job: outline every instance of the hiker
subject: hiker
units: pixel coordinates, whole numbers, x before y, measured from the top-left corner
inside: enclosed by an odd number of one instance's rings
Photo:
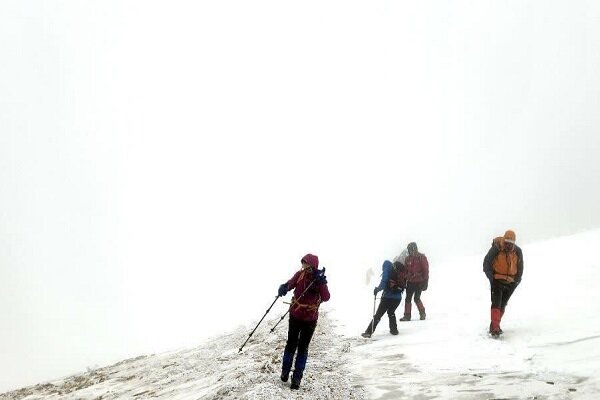
[[[411,305],[413,297],[420,315],[420,320],[426,320],[426,315],[425,308],[421,300],[421,292],[428,289],[429,269],[428,261],[425,255],[419,252],[415,242],[410,242],[407,247],[408,255],[405,260],[405,264],[407,271],[407,280],[405,304],[404,316],[399,321],[411,321]]]
[[[521,248],[516,245],[516,236],[515,232],[511,230],[507,230],[503,236],[495,238],[490,249],[484,259],[483,264],[483,270],[490,283],[491,297],[491,320],[489,332],[492,336],[497,337],[503,332],[500,325],[508,301],[521,280],[523,272],[523,257]]]
[[[387,313],[389,320],[389,327],[391,335],[397,335],[398,333],[395,311],[399,305],[402,299],[402,294],[406,284],[406,272],[405,267],[401,262],[397,261],[393,263],[386,259],[382,266],[382,276],[381,281],[378,286],[373,289],[374,297],[378,292],[383,290],[383,292],[378,308],[364,333],[361,334],[361,337],[370,338],[384,313]]]
[[[318,270],[319,261],[317,255],[307,254],[301,260],[301,268],[290,280],[279,287],[278,292],[279,297],[286,295],[288,291],[294,289],[294,293],[290,307],[288,337],[283,356],[281,380],[287,383],[293,361],[294,355],[297,351],[290,389],[299,389],[300,384],[308,357],[308,347],[317,324],[318,316],[318,310],[320,303],[330,300],[330,295],[324,270]]]

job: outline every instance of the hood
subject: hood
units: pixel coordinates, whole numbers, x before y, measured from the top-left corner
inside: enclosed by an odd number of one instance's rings
[[[318,256],[311,254],[306,254],[301,260],[301,262],[305,262],[311,266],[311,268],[316,270],[317,269],[319,265],[319,261]]]

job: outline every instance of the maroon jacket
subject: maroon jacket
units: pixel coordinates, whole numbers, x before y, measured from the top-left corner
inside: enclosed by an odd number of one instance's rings
[[[318,318],[318,308],[321,302],[329,301],[330,295],[327,284],[319,284],[315,282],[302,296],[302,294],[314,279],[316,268],[311,268],[296,272],[292,278],[287,282],[288,290],[294,289],[294,294],[290,308],[290,315],[295,319],[305,321],[316,321]],[[296,300],[301,294],[302,297]]]
[[[429,277],[429,268],[428,261],[425,255],[420,253],[413,255],[409,255],[405,260],[405,264],[407,272],[408,278],[408,282],[424,282],[428,281]]]

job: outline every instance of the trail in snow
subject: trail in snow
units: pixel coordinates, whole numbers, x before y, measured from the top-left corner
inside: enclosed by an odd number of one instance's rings
[[[461,339],[435,337],[431,333],[445,324],[430,320],[404,323],[400,327],[400,336],[391,336],[385,331],[376,336],[374,341],[366,340],[360,346],[358,338],[353,348],[356,360],[361,360],[351,366],[357,383],[367,388],[369,398],[376,399],[558,399],[591,399],[599,393],[597,385],[587,381],[588,377],[577,376],[540,368],[535,361],[535,353],[526,350],[521,341],[510,338],[517,332],[512,331],[500,340],[488,338],[484,331],[476,332]],[[418,353],[425,348],[441,356],[433,361],[426,355]],[[466,349],[460,340],[469,340],[472,348]]]
[[[215,338],[196,348],[126,360],[114,365],[71,377],[3,394],[0,399],[5,400],[28,399],[132,399],[213,399],[217,400],[236,399],[362,399],[366,398],[364,389],[353,385],[348,367],[350,352],[350,343],[334,333],[333,323],[323,311],[309,349],[310,356],[300,390],[292,392],[288,384],[280,381],[281,358],[287,335],[287,320],[281,323],[274,333],[270,334],[268,328],[274,325],[275,319],[265,320],[247,344],[242,353],[237,352],[251,330],[247,328],[241,328],[230,334]]]

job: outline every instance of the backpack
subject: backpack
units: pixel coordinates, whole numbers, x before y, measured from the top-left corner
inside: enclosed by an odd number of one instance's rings
[[[504,237],[500,236],[493,239],[492,244],[494,246],[500,251],[504,250]]]
[[[506,281],[510,283],[514,282],[516,276],[518,271],[518,257],[514,249],[508,253],[504,252],[504,237],[498,237],[493,240],[493,245],[498,249],[498,253],[491,263],[492,265],[492,271],[494,279]]]
[[[399,261],[395,261],[393,264],[391,273],[388,282],[388,286],[391,290],[396,291],[402,291],[406,286],[407,277],[405,265]]]

